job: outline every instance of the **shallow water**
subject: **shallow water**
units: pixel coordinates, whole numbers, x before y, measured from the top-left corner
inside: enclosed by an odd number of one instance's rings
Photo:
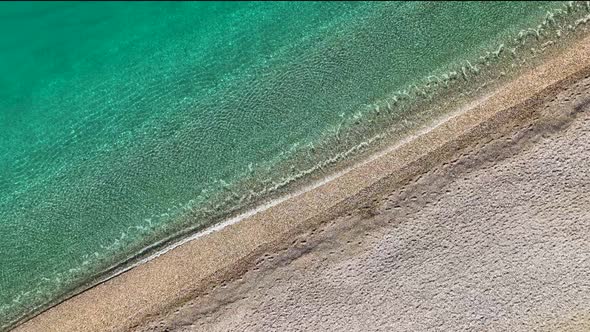
[[[565,31],[566,21],[548,19],[547,13],[587,15],[590,6],[582,2],[573,7],[554,3],[285,3],[4,3],[0,4],[0,262],[0,327],[88,282],[113,265],[132,257],[142,248],[185,229],[206,226],[236,208],[247,207],[272,194],[284,184],[304,180],[307,175],[362,143],[388,126],[405,109],[395,101],[434,94],[438,88],[483,74],[494,57],[502,66],[517,62],[501,48],[511,44],[529,46],[522,29],[537,28],[544,22],[548,32]],[[388,115],[374,118],[375,110],[386,104]],[[542,34],[529,38],[535,46],[549,38]],[[481,54],[487,56],[479,65],[472,66]],[[437,79],[437,86],[428,85],[423,92],[421,86]]]

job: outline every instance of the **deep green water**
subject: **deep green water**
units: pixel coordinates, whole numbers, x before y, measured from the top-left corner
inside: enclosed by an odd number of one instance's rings
[[[141,248],[188,228],[208,225],[234,208],[250,206],[295,178],[302,182],[315,165],[361,143],[376,122],[367,120],[374,104],[401,99],[411,86],[424,84],[430,75],[449,78],[443,85],[461,81],[461,68],[496,49],[498,62],[511,62],[508,47],[522,29],[537,28],[544,21],[548,32],[562,29],[547,19],[547,11],[587,13],[583,4],[573,10],[556,3],[303,3],[38,3],[0,3],[0,325],[5,327],[14,320],[84,284],[108,268],[136,254]],[[396,105],[387,110],[395,119]],[[479,68],[490,66],[485,59]]]

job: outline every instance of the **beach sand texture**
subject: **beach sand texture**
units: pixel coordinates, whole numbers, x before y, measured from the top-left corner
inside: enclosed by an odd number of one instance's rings
[[[17,327],[15,331],[282,331],[309,330],[387,331],[484,330],[492,331],[569,330],[588,330],[590,307],[590,212],[590,105],[590,39],[585,39],[565,52],[506,85],[493,94],[407,142],[329,182],[229,226],[189,242],[54,307]]]

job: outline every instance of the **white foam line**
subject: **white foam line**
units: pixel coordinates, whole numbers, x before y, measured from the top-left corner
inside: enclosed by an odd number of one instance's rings
[[[355,167],[351,167],[344,170],[328,176],[313,184],[305,187],[300,190],[293,193],[284,195],[269,202],[261,205],[229,219],[211,226],[190,236],[173,243],[153,254],[141,260],[117,274],[119,274],[139,265],[146,263],[186,243],[215,232],[220,231],[226,227],[237,223],[241,221],[282,203],[290,199],[298,196],[315,189],[349,172],[355,168],[361,166],[360,164]],[[369,161],[364,161],[362,164],[364,164]]]
[[[442,118],[432,126],[428,126],[413,135],[411,135],[387,148],[368,157],[364,160],[333,174],[326,177],[293,193],[284,195],[269,202],[256,207],[243,213],[211,226],[190,236],[177,241],[138,261],[124,268],[101,280],[97,284],[104,282],[132,269],[148,262],[180,246],[192,241],[221,230],[227,227],[282,203],[288,200],[306,193],[340,177],[350,172],[390,153],[414,139],[421,136],[460,114],[473,109],[484,102],[497,92],[494,92],[475,101]]]

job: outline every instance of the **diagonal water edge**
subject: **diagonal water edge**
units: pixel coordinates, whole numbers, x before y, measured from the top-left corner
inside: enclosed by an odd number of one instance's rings
[[[316,160],[311,160],[313,165],[291,176],[285,178],[272,180],[270,186],[264,188],[259,192],[262,194],[252,195],[251,200],[261,199],[283,188],[287,187],[292,183],[308,175],[319,172],[323,173],[330,173],[331,166],[341,160],[366,150],[373,144],[386,138],[387,134],[366,135],[371,132],[372,128],[368,128],[365,130],[353,126],[358,122],[361,126],[366,122],[370,122],[372,116],[381,119],[374,114],[381,113],[383,117],[389,111],[391,111],[392,105],[399,107],[404,101],[408,101],[408,96],[415,98],[423,95],[426,88],[430,86],[429,84],[422,87],[414,86],[406,90],[394,95],[389,99],[380,100],[377,104],[368,106],[364,113],[360,112],[359,114],[352,117],[349,122],[342,125],[342,129],[337,131],[334,135],[341,136],[339,140],[344,140],[344,137],[351,136],[350,142],[362,142],[352,147],[342,144],[343,150],[333,154],[329,159],[325,159],[318,164]],[[207,230],[198,233],[183,240],[180,240],[179,244],[174,244],[171,246],[176,247],[182,243],[186,243],[193,237],[197,238],[204,235],[213,232],[259,212],[286,200],[292,197],[288,195],[268,203],[241,215],[227,220],[217,226],[213,226]],[[461,75],[465,79],[464,84],[469,85],[475,82],[481,82],[485,69],[481,68],[477,68],[478,64],[474,65],[476,61],[462,63],[460,68],[450,72],[447,76],[450,84],[458,81],[450,78],[453,71],[456,77]],[[343,171],[330,175],[325,179],[297,192],[291,195],[299,195],[306,191],[316,188],[329,181],[341,176]],[[529,31],[522,33],[518,43],[524,46],[520,49],[525,49],[531,45],[524,37],[531,35],[530,40],[536,43],[541,41],[536,40],[535,34]],[[493,49],[503,55],[510,54],[509,50],[502,52],[503,49],[507,49],[510,47],[501,45]],[[160,254],[153,254],[144,259],[146,261],[152,259],[171,249],[167,247],[157,252]],[[585,28],[586,18],[581,18],[574,21],[582,23],[575,23],[576,27],[581,26]],[[307,154],[306,147],[304,147],[300,150],[294,150],[293,154]],[[315,147],[312,146],[315,150],[324,151],[321,147],[321,143],[317,143]],[[189,207],[188,217],[193,213],[190,211],[193,207]],[[142,260],[138,263],[134,263],[133,266],[141,265]],[[568,30],[564,28],[563,39]],[[139,255],[150,251],[144,249]],[[202,228],[202,225],[194,227],[197,229]],[[165,243],[169,240],[159,242],[159,244]],[[366,137],[374,137],[367,141]],[[347,129],[353,132],[348,134]],[[152,246],[152,248],[157,247],[158,244]],[[127,262],[131,260],[130,259],[123,260]],[[556,21],[552,16],[551,20]],[[117,266],[117,263],[110,268]],[[411,122],[409,126],[414,125]],[[173,236],[169,238],[174,238],[177,236]],[[269,166],[269,170],[273,168]],[[266,205],[272,204],[270,207]],[[137,257],[136,253],[133,257]],[[568,7],[568,4],[563,5]],[[126,270],[132,267],[127,267]],[[585,4],[581,4],[583,7]],[[493,53],[493,51],[487,53]],[[501,58],[504,60],[507,58]],[[114,250],[117,248],[111,248]],[[119,275],[121,272],[117,272]],[[438,74],[442,77],[443,75]],[[279,162],[284,160],[279,160]]]

